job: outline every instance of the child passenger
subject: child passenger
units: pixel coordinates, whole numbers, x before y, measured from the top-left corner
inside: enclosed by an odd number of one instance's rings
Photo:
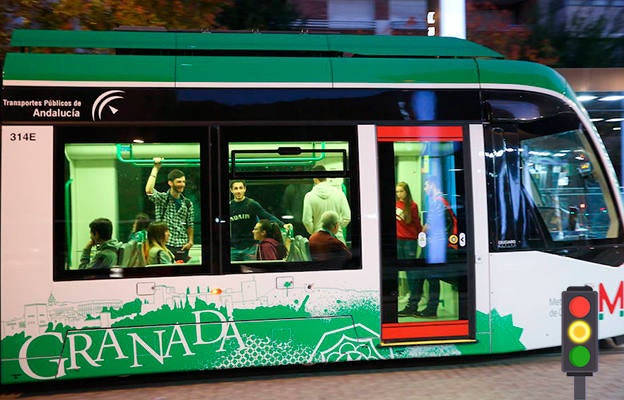
[[[256,254],[256,260],[280,260],[286,258],[286,249],[282,241],[282,236],[281,231],[277,223],[265,219],[261,219],[256,224],[252,231],[254,239],[260,242],[257,247]]]
[[[147,229],[147,236],[145,256],[148,265],[157,264],[174,264],[174,256],[166,245],[170,236],[170,232],[166,223],[166,222],[158,221],[160,222],[155,222],[149,225]]]

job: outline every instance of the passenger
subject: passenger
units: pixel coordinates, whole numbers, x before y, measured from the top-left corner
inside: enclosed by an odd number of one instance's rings
[[[335,262],[343,264],[352,258],[352,254],[345,244],[336,237],[341,228],[339,215],[334,211],[326,211],[320,216],[321,225],[321,229],[309,237],[309,243],[310,253],[313,261],[322,261]]]
[[[146,239],[147,233],[147,229],[150,224],[151,220],[147,214],[143,213],[139,213],[135,218],[133,225],[131,234],[129,236],[128,241],[134,241],[138,243],[144,243]]]
[[[292,221],[293,227],[293,236],[300,235],[307,237],[308,235],[305,227],[303,223],[303,205],[305,194],[309,192],[313,187],[312,182],[307,183],[292,183],[287,186],[284,191],[281,204],[284,214],[288,215],[292,215],[293,219]]]
[[[281,231],[277,223],[262,218],[255,226],[252,231],[254,239],[259,242],[255,256],[256,260],[281,260],[285,258],[287,254],[283,241]]]
[[[314,186],[311,191],[306,194],[304,198],[303,211],[303,222],[308,233],[312,234],[318,231],[322,226],[321,217],[324,212],[329,211],[333,211],[338,215],[340,228],[335,235],[341,242],[346,243],[342,230],[348,225],[351,219],[351,211],[345,194],[339,189],[327,182],[326,178],[313,178]],[[321,165],[314,166],[312,171],[326,171],[325,167]]]
[[[230,229],[231,261],[239,261],[254,260],[256,253],[256,244],[252,232],[259,219],[267,219],[274,222],[280,227],[286,229],[292,229],[292,224],[285,224],[276,217],[268,212],[256,201],[250,198],[246,197],[246,183],[241,180],[232,180],[229,187],[233,197],[229,204],[230,208]]]
[[[424,186],[427,208],[426,223],[423,229],[427,236],[427,245],[425,249],[427,262],[432,264],[445,262],[447,249],[457,249],[457,240],[449,240],[453,236],[457,238],[458,229],[456,217],[448,201],[444,196],[435,179],[431,177],[426,179]],[[399,312],[399,316],[411,314],[417,317],[430,318],[436,318],[439,304],[440,286],[440,278],[431,275],[426,278],[429,285],[428,301],[424,310],[414,312],[413,308]],[[408,301],[408,305],[418,305],[423,293],[425,279],[418,279],[414,284],[413,290]]]
[[[147,238],[145,256],[148,265],[157,264],[170,264],[174,263],[174,255],[167,246],[167,243],[170,238],[170,230],[169,230],[166,222],[160,221],[149,224],[147,231]]]
[[[103,218],[98,218],[89,223],[90,233],[90,239],[83,251],[80,260],[79,269],[101,269],[113,267],[118,264],[118,250],[121,244],[116,240],[111,238],[113,229],[112,223],[109,219]],[[92,261],[91,258],[91,251],[93,246],[97,247]]]
[[[423,230],[419,213],[418,205],[413,200],[409,185],[405,182],[398,182],[395,187],[396,201],[395,209],[396,213],[397,256],[397,259],[402,260],[407,259],[412,260],[416,260],[418,246],[417,244],[418,236]],[[422,295],[423,280],[418,278],[418,272],[412,269],[406,271],[407,281],[410,293],[407,304],[403,309],[398,312],[398,316],[416,316],[418,309],[418,304]]]
[[[413,200],[409,186],[406,182],[398,182],[395,189],[396,199],[396,218],[397,240],[397,255],[398,259],[415,259],[417,254],[417,241],[419,233],[423,230],[420,217],[418,205]]]
[[[170,189],[166,192],[160,192],[155,189],[155,184],[157,175],[162,165],[162,158],[155,157],[153,167],[145,187],[145,191],[149,198],[155,205],[155,221],[162,221],[166,222],[171,232],[169,244],[167,244],[168,249],[174,254],[175,260],[180,260],[186,263],[189,259],[189,251],[194,244],[194,229],[193,225],[194,219],[194,212],[193,203],[187,198],[183,194],[186,184],[185,174],[178,169],[174,169],[168,173],[168,184]]]

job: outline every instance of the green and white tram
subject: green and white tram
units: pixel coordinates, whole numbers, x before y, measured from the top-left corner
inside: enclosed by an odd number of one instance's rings
[[[560,294],[569,286],[590,285],[600,294],[599,337],[622,339],[624,332],[624,256],[623,209],[614,172],[597,132],[567,83],[555,71],[537,64],[507,60],[487,48],[455,38],[253,33],[42,31],[17,30],[4,66],[2,91],[1,230],[1,380],[3,384],[137,374],[359,360],[440,357],[522,351],[560,345]],[[107,218],[120,249],[128,241],[136,214],[145,213],[155,222],[160,218],[145,190],[157,160],[161,160],[153,188],[161,194],[174,189],[166,173],[177,168],[184,172],[183,203],[170,194],[173,206],[194,210],[185,228],[192,245],[185,261],[127,267],[120,252],[108,268],[79,268],[94,219]],[[281,259],[234,258],[234,182],[245,182],[245,196],[255,200],[284,227],[282,240],[290,255]],[[346,199],[350,213],[330,236],[339,236],[352,257],[337,259],[318,257],[306,223],[306,195],[320,182]],[[407,257],[397,230],[397,183],[407,182],[422,225]],[[416,280],[421,286],[420,302],[411,313],[400,313],[413,298]],[[255,247],[255,233],[245,230],[241,232]],[[435,299],[434,312],[422,312]]]

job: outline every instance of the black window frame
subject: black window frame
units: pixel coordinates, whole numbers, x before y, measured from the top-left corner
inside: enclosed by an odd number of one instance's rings
[[[176,264],[151,267],[88,269],[66,269],[67,243],[64,187],[66,182],[65,146],[72,143],[101,144],[133,143],[138,137],[146,143],[170,143],[175,144],[200,143],[200,178],[203,182],[209,174],[210,156],[208,152],[209,129],[206,125],[186,126],[182,125],[158,126],[138,125],[130,126],[125,124],[101,126],[71,124],[70,126],[62,125],[54,125],[53,156],[54,163],[53,180],[53,217],[53,281],[62,281],[106,279],[141,278],[171,276],[204,275],[213,273],[208,263],[211,246],[202,246],[202,264]],[[201,223],[193,228],[198,231],[203,243],[211,242],[211,235],[205,220],[210,214],[209,203],[204,201],[194,210],[195,214],[199,213]],[[209,192],[209,185],[202,183],[199,187],[199,197],[206,199]],[[114,227],[112,237],[123,241]],[[88,223],[84,227],[84,231],[88,234]]]
[[[219,187],[226,189],[221,191],[220,202],[223,206],[218,217],[222,222],[219,226],[219,234],[221,241],[223,274],[232,274],[241,273],[241,265],[250,267],[249,273],[295,272],[312,271],[362,269],[361,246],[360,197],[358,126],[353,124],[329,124],[325,125],[297,124],[265,125],[248,123],[243,125],[224,124],[216,126],[220,139],[218,145],[220,155],[219,170],[223,172],[220,178]],[[316,142],[323,141],[348,143],[348,152],[343,157],[344,171],[306,172],[287,172],[277,175],[285,179],[322,177],[331,178],[344,178],[349,181],[348,198],[351,211],[351,221],[349,225],[352,259],[344,265],[338,266],[319,261],[263,262],[261,266],[254,262],[232,264],[229,252],[230,246],[229,202],[230,198],[229,181],[240,179],[249,182],[261,181],[265,179],[275,179],[275,175],[269,176],[252,172],[243,173],[230,170],[227,164],[229,157],[229,144],[239,142],[248,144],[255,142],[261,143],[274,142],[281,144],[291,142],[301,143],[307,141]],[[248,196],[255,199],[252,192]],[[265,132],[272,132],[269,137]],[[298,133],[293,137],[293,131]]]

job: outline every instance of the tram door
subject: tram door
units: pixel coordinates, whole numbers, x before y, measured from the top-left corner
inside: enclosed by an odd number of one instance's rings
[[[464,159],[466,148],[464,141],[467,126],[378,126],[377,130],[381,219],[382,301],[382,342],[387,345],[409,343],[424,343],[472,341],[474,336],[474,296],[469,296],[468,249],[472,244],[467,234],[466,211],[470,209],[466,192]]]

